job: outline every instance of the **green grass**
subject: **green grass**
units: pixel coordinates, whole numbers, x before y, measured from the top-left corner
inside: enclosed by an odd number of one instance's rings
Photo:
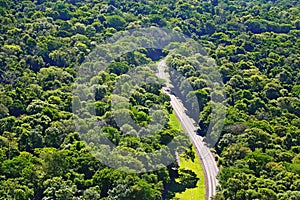
[[[194,162],[190,159],[185,159],[182,155],[180,158],[180,168],[188,169],[196,173],[198,179],[197,186],[194,188],[188,188],[183,192],[179,193],[175,193],[175,197],[176,197],[181,200],[205,200],[205,179],[201,164],[199,159],[197,155],[196,154]],[[194,149],[193,147],[193,151],[196,153]]]
[[[192,171],[196,174],[198,179],[199,179],[195,188],[187,188],[183,191],[180,190],[176,191],[177,190],[176,186],[178,182],[178,179],[175,179],[176,183],[171,186],[171,190],[175,191],[175,199],[186,200],[205,200],[205,179],[201,164],[199,159],[195,151],[194,147],[193,146],[193,151],[195,154],[195,158],[193,162],[191,158],[185,158],[182,154],[180,157],[180,168],[182,168],[187,169]],[[170,115],[170,119],[169,123],[172,128],[180,130],[183,130],[175,114],[174,113]]]
[[[177,118],[175,114],[173,113],[171,114],[170,115],[169,123],[172,128],[175,129],[182,131],[183,131],[183,130],[180,123]]]

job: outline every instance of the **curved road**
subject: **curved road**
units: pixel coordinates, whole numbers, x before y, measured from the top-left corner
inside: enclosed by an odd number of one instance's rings
[[[163,92],[169,95],[171,99],[170,103],[175,113],[183,128],[189,136],[191,141],[193,144],[201,161],[202,167],[204,171],[205,176],[206,194],[206,199],[209,199],[216,194],[216,189],[218,182],[216,177],[219,171],[214,155],[206,145],[201,136],[196,135],[195,131],[197,129],[195,125],[193,120],[185,113],[185,108],[181,102],[177,97],[170,93],[170,86],[169,82],[168,74],[165,73],[165,60],[163,60],[158,63],[158,71],[156,75],[160,78],[166,80],[166,87],[163,88]]]

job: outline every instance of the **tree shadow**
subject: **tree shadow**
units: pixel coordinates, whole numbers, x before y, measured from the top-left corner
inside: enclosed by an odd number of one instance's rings
[[[171,179],[170,185],[169,189],[168,194],[165,199],[167,200],[172,199],[174,198],[176,193],[181,193],[185,191],[186,189],[193,188],[197,187],[197,183],[199,180],[199,179],[196,174],[196,173],[191,170],[187,169],[179,169],[177,173],[176,172],[176,177],[173,179]]]

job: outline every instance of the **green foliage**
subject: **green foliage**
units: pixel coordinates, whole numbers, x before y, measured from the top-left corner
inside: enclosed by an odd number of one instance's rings
[[[106,19],[108,27],[112,27],[116,29],[116,30],[120,30],[125,28],[126,22],[124,18],[120,16],[116,15],[111,15],[113,16],[107,16]]]
[[[73,186],[72,181],[68,180],[69,181],[65,181],[60,177],[54,177],[54,178],[46,180],[43,184],[45,188],[43,200],[58,199],[62,199],[69,200],[76,199],[74,195],[78,192],[77,189],[76,185],[74,185]]]
[[[25,200],[33,198],[34,194],[34,189],[29,187],[25,184],[20,184],[19,179],[6,179],[8,180],[0,181],[0,192],[1,198],[10,200],[15,199]]]
[[[283,33],[287,33],[294,27],[290,24],[279,24],[275,22],[271,22],[263,19],[252,19],[254,20],[249,20],[245,22],[247,29],[254,33],[270,32]]]
[[[71,0],[63,1],[53,1],[45,0],[12,2],[5,0],[0,0],[0,175],[0,199],[161,199],[162,194],[171,178],[171,166],[160,171],[137,175],[123,174],[105,166],[88,152],[90,146],[82,142],[73,124],[72,104],[85,116],[90,116],[95,111],[98,119],[105,122],[105,134],[120,148],[127,148],[142,154],[162,148],[180,134],[167,125],[162,127],[162,131],[150,138],[135,138],[138,133],[132,124],[127,124],[117,127],[111,107],[112,92],[117,81],[129,71],[137,66],[151,63],[155,59],[170,52],[145,49],[128,53],[114,60],[108,67],[107,71],[100,72],[89,80],[95,93],[87,98],[97,100],[93,102],[82,101],[72,91],[78,68],[84,61],[87,55],[96,48],[96,44],[118,32],[127,29],[152,26],[160,26],[181,32],[200,42],[217,64],[224,81],[228,106],[225,126],[215,148],[221,171],[219,176],[220,190],[214,199],[299,199],[300,184],[299,165],[300,141],[300,77],[299,64],[300,24],[299,1],[270,1],[254,0],[250,2],[234,0],[192,1],[137,1],[125,0],[104,2]],[[167,64],[184,75],[189,82],[175,79],[174,87],[182,89],[184,94],[175,93],[184,101],[188,114],[198,121],[200,128],[197,132],[207,140],[212,139],[212,135],[206,135],[210,123],[218,125],[219,120],[211,113],[213,106],[212,97],[217,98],[223,96],[217,91],[210,92],[205,82],[205,76],[194,69],[192,61],[175,55]],[[168,97],[160,92],[163,83],[158,82],[154,84],[147,84],[137,87],[126,103],[126,111],[140,126],[147,126],[152,118],[164,122],[170,117],[166,112],[153,114],[149,113],[150,107],[158,103],[172,114]],[[194,186],[193,174],[180,170],[181,180]],[[89,123],[82,122],[82,129],[89,130]],[[183,47],[180,52],[189,52],[191,48]],[[121,88],[127,93],[129,86],[125,84]],[[211,72],[210,66],[203,66],[203,70]],[[188,82],[194,91],[187,92]],[[125,110],[119,110],[119,115],[124,114]],[[99,65],[101,62],[84,64]],[[194,95],[198,103],[193,100]]]
[[[115,62],[111,63],[108,67],[108,69],[110,73],[114,73],[118,75],[119,75],[123,74],[127,72],[129,68],[127,64],[128,63],[120,62]]]

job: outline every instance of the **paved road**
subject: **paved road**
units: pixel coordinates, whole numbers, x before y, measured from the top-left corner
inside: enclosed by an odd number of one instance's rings
[[[170,96],[171,100],[171,105],[184,130],[188,133],[190,139],[194,146],[201,161],[202,167],[204,171],[205,175],[206,195],[206,199],[209,199],[216,194],[216,186],[219,184],[216,177],[219,171],[213,154],[203,141],[203,137],[196,135],[195,130],[196,132],[196,127],[193,120],[185,113],[185,108],[181,102],[177,97],[170,93],[170,85],[168,82],[169,78],[167,73],[165,73],[165,61],[163,60],[158,63],[158,71],[156,75],[160,78],[166,80],[166,87],[163,88],[163,91]]]

